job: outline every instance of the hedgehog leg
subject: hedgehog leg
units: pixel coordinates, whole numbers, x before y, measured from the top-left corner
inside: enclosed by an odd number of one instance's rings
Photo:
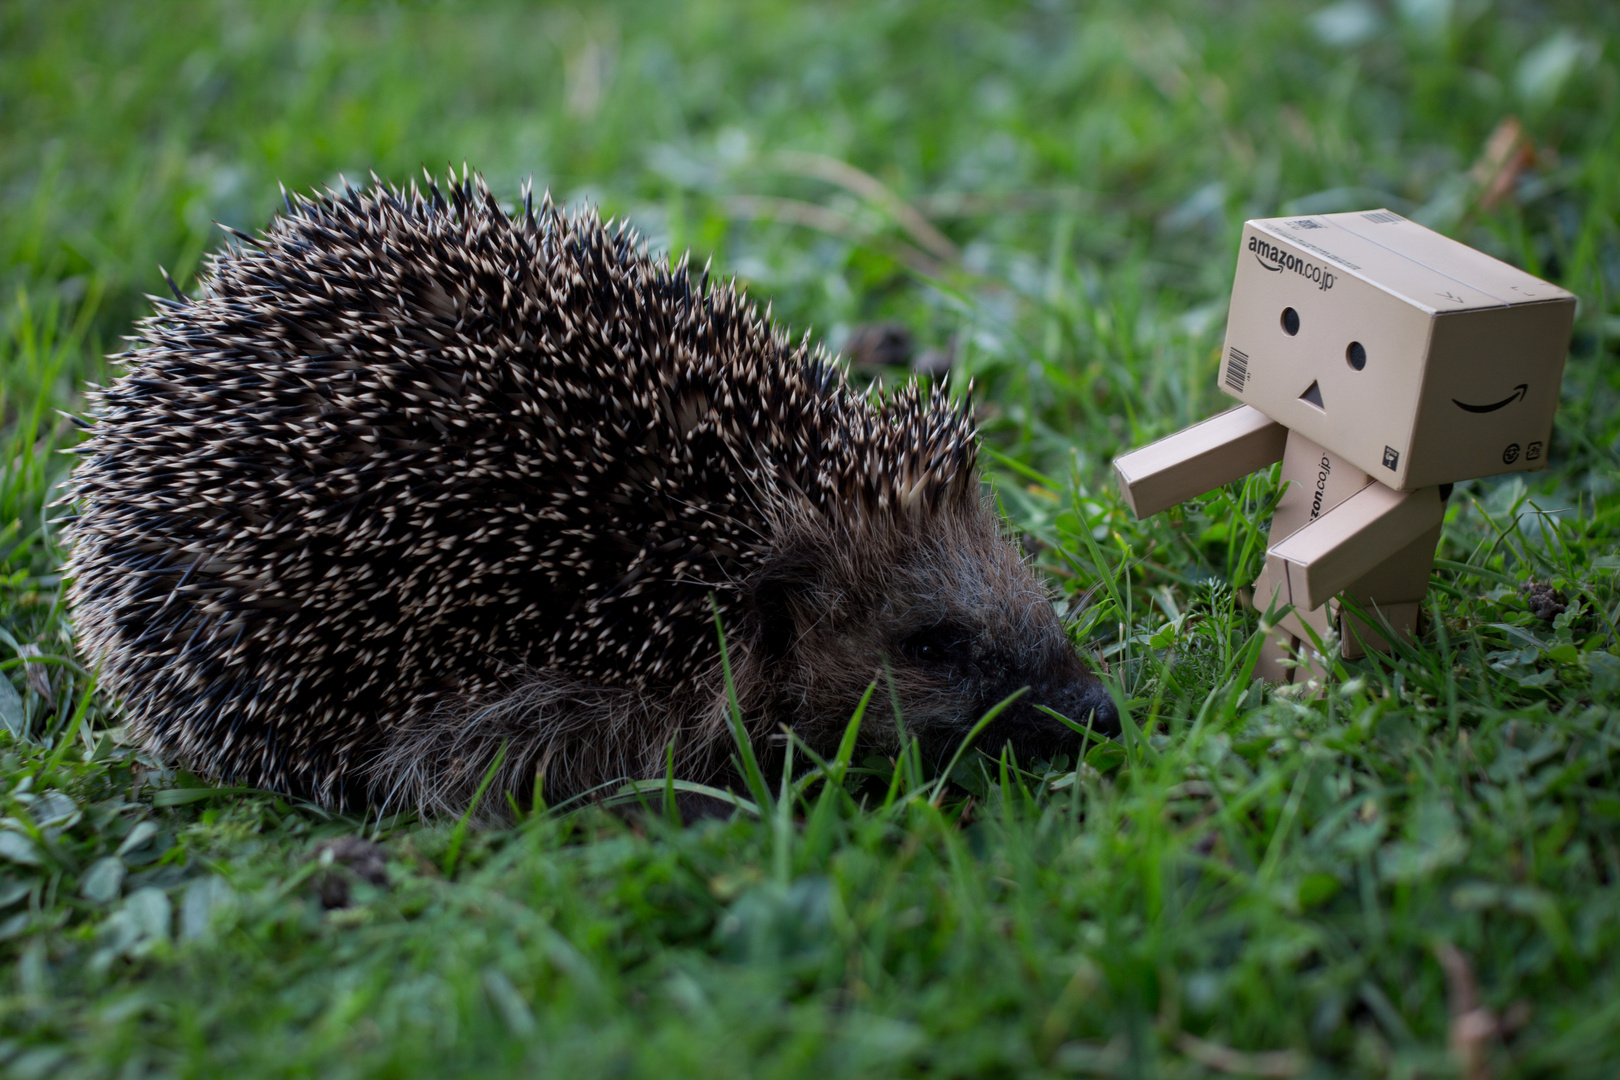
[[[476,812],[483,818],[500,819],[508,816],[509,796],[521,808],[534,802],[537,794],[549,804],[598,791],[615,781],[650,778],[662,774],[663,750],[680,726],[671,712],[651,705],[646,697],[626,689],[605,687],[541,669],[523,672],[508,690],[485,699],[446,704],[392,726],[366,770],[374,799],[385,806],[410,807],[428,818],[463,815],[498,756],[501,764]]]

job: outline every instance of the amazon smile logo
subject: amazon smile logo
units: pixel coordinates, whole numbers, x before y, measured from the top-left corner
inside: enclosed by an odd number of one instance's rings
[[[1519,399],[1527,395],[1528,388],[1527,384],[1518,384],[1511,395],[1498,402],[1482,405],[1468,404],[1456,399],[1452,399],[1456,406],[1465,411],[1478,414],[1490,413],[1502,409]]]
[[[1251,235],[1247,246],[1262,267],[1271,272],[1280,273],[1285,270],[1290,270],[1312,282],[1322,291],[1331,290],[1336,280],[1336,275],[1320,266],[1281,248],[1255,235]]]

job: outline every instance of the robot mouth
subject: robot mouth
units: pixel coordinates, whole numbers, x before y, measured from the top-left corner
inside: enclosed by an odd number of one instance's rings
[[[1528,388],[1527,384],[1518,384],[1513,394],[1500,401],[1485,405],[1476,405],[1465,403],[1457,399],[1452,399],[1454,404],[1461,409],[1472,413],[1481,414],[1493,412],[1505,407],[1522,397],[1527,395]]]

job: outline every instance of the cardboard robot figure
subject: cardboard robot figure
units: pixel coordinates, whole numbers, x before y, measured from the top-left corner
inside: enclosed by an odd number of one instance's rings
[[[1244,226],[1219,375],[1221,389],[1245,404],[1117,458],[1116,473],[1126,501],[1138,517],[1156,513],[1280,460],[1285,488],[1273,518],[1264,570],[1255,585],[1255,607],[1262,611],[1293,610],[1278,621],[1261,654],[1257,675],[1278,683],[1322,678],[1321,661],[1310,656],[1311,639],[1338,634],[1345,658],[1389,650],[1388,631],[1409,640],[1418,622],[1451,485],[1463,480],[1544,467],[1576,303],[1570,293],[1386,210],[1248,221]],[[1342,596],[1374,616],[1371,623],[1352,617]]]

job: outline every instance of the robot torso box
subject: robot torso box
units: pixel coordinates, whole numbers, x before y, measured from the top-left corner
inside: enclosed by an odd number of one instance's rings
[[[1243,231],[1220,370],[1223,391],[1341,456],[1392,489],[1407,490],[1544,466],[1575,309],[1571,293],[1385,210],[1248,221]]]

